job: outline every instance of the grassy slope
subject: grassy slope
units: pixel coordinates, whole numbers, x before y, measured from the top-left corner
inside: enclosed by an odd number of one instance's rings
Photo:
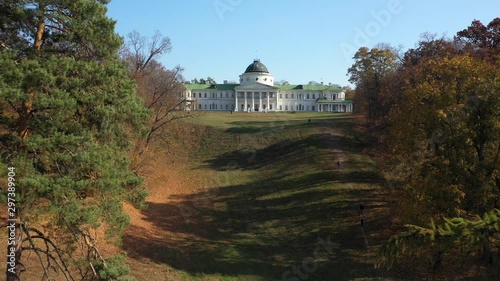
[[[147,182],[151,192],[148,209],[140,213],[131,210],[133,221],[124,238],[124,247],[128,254],[135,274],[139,280],[376,280],[387,278],[387,271],[373,269],[375,248],[386,235],[383,231],[391,224],[388,218],[389,200],[387,194],[378,184],[380,180],[374,163],[363,150],[366,145],[361,138],[353,115],[310,113],[257,114],[220,112],[206,114],[196,119],[197,127],[188,126],[182,139],[170,139],[169,152],[158,151],[159,157],[147,171]],[[359,219],[359,204],[365,204],[365,224],[361,229]],[[336,166],[337,161],[342,161],[341,168]]]

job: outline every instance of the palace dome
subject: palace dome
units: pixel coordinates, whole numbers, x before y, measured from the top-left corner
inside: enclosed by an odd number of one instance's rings
[[[255,59],[254,62],[247,67],[245,73],[258,72],[269,73],[269,72],[266,66],[259,61],[261,60]]]

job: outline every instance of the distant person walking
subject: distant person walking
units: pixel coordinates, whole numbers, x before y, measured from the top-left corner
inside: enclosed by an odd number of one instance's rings
[[[364,224],[364,212],[365,206],[362,204],[361,203],[359,207],[360,211],[360,225],[363,226]]]
[[[308,123],[310,124],[311,123],[311,119],[308,119]]]

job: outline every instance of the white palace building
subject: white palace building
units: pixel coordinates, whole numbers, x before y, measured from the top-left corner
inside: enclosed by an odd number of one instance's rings
[[[275,111],[308,111],[331,112],[352,112],[353,108],[353,102],[345,99],[345,94],[340,87],[325,85],[274,85],[274,78],[263,63],[258,60],[254,60],[246,69],[244,73],[240,75],[240,84],[228,84],[226,80],[223,84],[184,84],[185,89],[180,96],[186,100],[186,110],[229,111],[264,112]]]

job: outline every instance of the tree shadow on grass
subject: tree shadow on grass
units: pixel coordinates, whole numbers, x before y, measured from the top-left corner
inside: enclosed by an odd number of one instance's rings
[[[216,155],[197,168],[218,171],[228,171],[239,169],[243,173],[250,171],[254,178],[244,184],[220,186],[214,186],[193,194],[170,196],[168,203],[149,203],[149,208],[143,211],[144,219],[154,224],[155,231],[133,226],[127,230],[124,239],[124,247],[131,257],[145,258],[157,263],[166,264],[194,275],[212,274],[222,276],[251,276],[264,280],[351,280],[357,278],[387,277],[389,272],[373,269],[374,248],[385,238],[382,233],[389,223],[388,211],[391,205],[388,193],[376,185],[382,181],[374,169],[366,169],[366,163],[348,161],[337,168],[335,164],[344,154],[360,153],[364,145],[349,134],[342,135],[338,132],[349,131],[352,121],[340,119],[335,121],[325,120],[313,120],[310,125],[303,122],[285,122],[272,125],[288,129],[297,129],[298,137],[284,140],[260,149],[240,149]],[[244,122],[246,126],[240,126],[239,132],[232,129],[231,133],[250,134],[260,132],[265,124]],[[360,225],[360,203],[365,205],[365,221],[362,229]],[[304,126],[315,129],[315,133],[301,136]],[[334,125],[343,130],[330,133]]]
[[[242,148],[221,154],[211,159],[204,161],[200,168],[208,168],[219,171],[224,171],[237,169],[250,170],[259,169],[267,165],[281,164],[292,165],[304,162],[308,160],[312,160],[311,154],[321,150],[321,154],[323,158],[331,158],[335,163],[339,156],[334,155],[336,151],[339,152],[338,148],[342,146],[342,153],[359,153],[360,146],[357,142],[353,141],[347,136],[341,136],[329,134],[313,134],[301,138],[290,140],[284,140],[260,149],[247,148],[243,147]]]
[[[337,181],[350,182],[339,174],[327,175],[318,172],[292,179],[278,175],[262,180],[257,180],[244,185],[225,186],[189,195],[171,196],[171,203],[149,203],[149,208],[143,211],[143,215],[160,230],[171,235],[162,237],[146,235],[147,231],[135,225],[124,236],[124,246],[130,256],[146,258],[158,263],[164,263],[194,275],[215,274],[234,276],[250,275],[260,277],[264,280],[280,280],[299,276],[303,280],[306,274],[308,280],[350,280],[354,278],[384,276],[388,273],[373,269],[373,264],[357,254],[369,255],[359,227],[359,204],[365,201],[367,214],[371,209],[386,210],[388,201],[378,188],[343,190],[324,186]],[[383,216],[374,215],[366,221],[378,226],[387,223]],[[363,178],[368,178],[373,175],[367,174]]]
[[[302,119],[295,119],[277,118],[273,120],[259,121],[235,121],[227,123],[230,127],[224,132],[238,134],[253,134],[285,131],[287,132],[308,129],[336,129],[340,128],[345,129],[346,126],[352,126],[353,124],[351,120],[342,115],[335,116],[325,115],[326,116],[305,117]]]

